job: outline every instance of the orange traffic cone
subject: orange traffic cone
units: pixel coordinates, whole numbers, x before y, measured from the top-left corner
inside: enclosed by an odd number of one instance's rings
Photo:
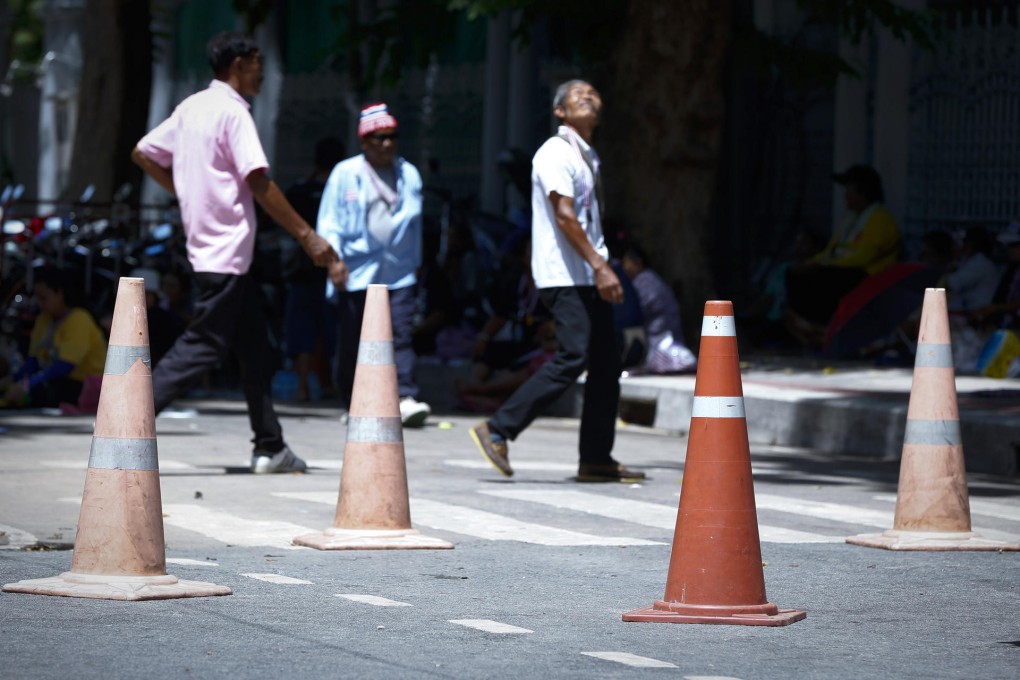
[[[708,301],[705,308],[690,432],[678,513],[664,598],[650,606],[624,614],[623,621],[781,626],[806,618],[805,611],[780,609],[766,599],[732,303],[728,301]]]
[[[140,278],[120,278],[94,433],[70,571],[55,577],[23,581],[3,586],[3,591],[10,592],[117,600],[144,600],[231,594],[227,587],[204,582],[186,581],[167,575],[155,427],[144,281]]]
[[[853,536],[846,539],[851,544],[896,550],[1020,550],[1020,545],[987,539],[972,531],[955,381],[945,289],[928,288],[925,294],[903,445],[893,528],[882,533]]]
[[[394,355],[388,288],[384,285],[369,285],[367,293],[349,416],[338,503],[333,526],[323,532],[293,538],[294,544],[325,550],[381,549],[452,549],[453,544],[423,535],[411,526],[402,426],[399,410],[398,384]]]

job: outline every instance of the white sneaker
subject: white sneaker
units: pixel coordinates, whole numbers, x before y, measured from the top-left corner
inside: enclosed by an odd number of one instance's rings
[[[430,406],[423,402],[419,402],[412,397],[404,397],[399,401],[399,406],[402,423],[405,427],[422,427],[426,421],[431,412]]]
[[[307,464],[290,450],[287,445],[282,450],[275,454],[265,452],[255,451],[252,455],[250,470],[256,474],[262,474],[296,472],[304,472],[307,468]]]

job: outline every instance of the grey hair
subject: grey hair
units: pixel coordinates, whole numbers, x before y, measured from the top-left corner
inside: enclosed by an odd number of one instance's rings
[[[560,84],[557,88],[553,97],[552,106],[553,110],[563,105],[570,89],[576,85],[583,84],[590,85],[587,80],[579,79],[573,79]]]

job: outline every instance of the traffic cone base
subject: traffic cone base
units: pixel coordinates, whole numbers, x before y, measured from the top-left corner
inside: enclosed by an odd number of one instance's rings
[[[439,539],[423,535],[417,530],[411,529],[384,530],[331,528],[321,532],[300,536],[293,539],[293,544],[324,550],[419,549],[453,549],[453,544]]]
[[[985,538],[976,532],[939,532],[889,530],[876,534],[863,534],[846,538],[846,542],[855,545],[893,550],[936,551],[958,550],[979,551],[1020,551],[1020,544],[1012,544],[1002,541]]]
[[[123,576],[97,575],[66,572],[54,577],[23,581],[3,586],[4,592],[98,599],[132,601],[230,595],[230,588],[206,582],[181,580],[171,575],[149,576]]]
[[[700,606],[688,608],[678,604],[679,612],[663,601],[657,601],[654,605],[623,614],[623,622],[647,622],[670,623],[744,625],[769,626],[774,627],[788,625],[806,618],[807,612],[799,610],[780,609],[774,604],[758,605],[740,609],[745,611],[734,611],[734,607],[718,607],[718,612],[713,614],[710,607]],[[692,610],[685,614],[686,609]]]

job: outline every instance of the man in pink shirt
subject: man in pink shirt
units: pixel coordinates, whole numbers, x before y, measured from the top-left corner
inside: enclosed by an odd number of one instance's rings
[[[337,262],[337,253],[296,213],[277,185],[267,175],[268,165],[245,97],[258,95],[263,77],[262,56],[253,39],[240,33],[221,33],[210,40],[207,51],[215,77],[208,88],[185,99],[168,119],[144,136],[132,152],[132,160],[160,185],[178,198],[187,240],[187,251],[198,290],[194,319],[153,372],[154,403],[156,414],[195,385],[203,373],[231,354],[237,358],[254,439],[250,469],[256,473],[304,471],[306,464],[287,447],[271,400],[268,328],[255,282],[248,273],[253,259],[256,226],[254,199],[297,240],[318,267]]]

